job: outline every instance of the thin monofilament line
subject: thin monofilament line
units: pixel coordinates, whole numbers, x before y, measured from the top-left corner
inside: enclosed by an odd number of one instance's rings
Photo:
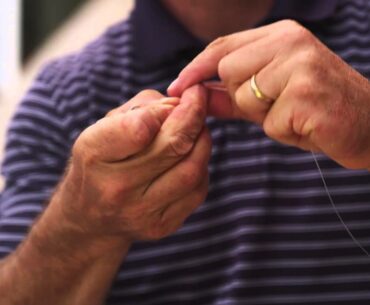
[[[341,216],[341,215],[334,202],[330,193],[327,185],[322,171],[318,161],[314,153],[315,152],[311,152],[316,165],[319,172],[325,189],[330,202],[338,218],[344,227],[348,234],[356,245],[370,258],[370,254],[361,244],[352,233],[346,224]]]

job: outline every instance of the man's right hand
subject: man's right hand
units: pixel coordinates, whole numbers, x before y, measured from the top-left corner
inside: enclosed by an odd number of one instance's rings
[[[180,227],[189,214],[203,202],[207,193],[208,181],[207,165],[210,154],[210,138],[204,126],[206,111],[206,91],[198,85],[190,88],[181,98],[166,98],[156,91],[144,91],[122,106],[110,112],[107,116],[85,130],[77,140],[74,146],[70,166],[65,178],[59,189],[58,200],[53,203],[58,207],[48,207],[60,210],[64,220],[91,236],[102,237],[117,237],[131,241],[136,239],[145,240],[165,237]]]
[[[206,113],[206,90],[200,86],[193,86],[180,98],[165,98],[156,91],[144,91],[84,131],[75,143],[69,168],[48,206],[17,251],[0,262],[0,286],[1,304],[28,304],[33,305],[60,304],[99,305],[103,303],[114,276],[129,250],[132,241],[136,239],[158,239],[175,231],[198,205],[204,200],[208,187],[207,166],[210,150],[210,140],[204,125]]]

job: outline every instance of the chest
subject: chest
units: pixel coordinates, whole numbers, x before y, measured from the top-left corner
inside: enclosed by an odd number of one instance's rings
[[[209,169],[210,185],[208,198],[200,208],[191,216],[177,233],[159,242],[146,242],[135,244],[118,275],[113,294],[125,300],[132,300],[133,304],[153,300],[153,304],[167,304],[164,300],[170,299],[168,304],[180,297],[200,300],[205,297],[215,300],[221,298],[222,292],[233,294],[236,299],[259,294],[259,284],[271,293],[277,289],[274,285],[266,289],[275,278],[283,278],[288,281],[300,276],[312,280],[322,274],[336,274],[341,271],[343,261],[355,256],[362,259],[362,263],[350,266],[353,271],[369,272],[358,249],[343,229],[329,202],[318,171],[311,154],[278,144],[267,138],[260,128],[243,122],[213,122],[209,124],[213,140],[213,150]],[[319,154],[318,158],[333,197],[346,222],[363,241],[365,246],[370,245],[370,225],[368,221],[370,214],[370,176],[365,172],[345,170]],[[293,289],[288,285],[283,289]],[[338,264],[332,264],[333,259]]]

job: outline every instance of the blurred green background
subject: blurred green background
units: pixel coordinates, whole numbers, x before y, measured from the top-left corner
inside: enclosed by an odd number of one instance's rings
[[[87,0],[22,0],[22,12],[23,16],[22,21],[22,61],[25,62],[32,54],[56,28],[80,6],[80,5]]]

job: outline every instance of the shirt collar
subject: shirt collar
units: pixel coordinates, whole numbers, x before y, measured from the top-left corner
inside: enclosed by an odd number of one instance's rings
[[[203,48],[206,44],[193,36],[170,14],[162,4],[160,0],[136,0],[135,7],[130,17],[130,20],[133,27],[133,38],[134,54],[137,59],[144,63],[153,64],[161,62],[185,50]],[[300,1],[294,0],[275,0],[274,6],[267,20],[278,20],[287,18],[294,19],[300,22],[315,22],[331,17],[335,10],[339,0],[304,0]]]
[[[136,4],[130,18],[133,30],[134,55],[142,61],[150,63],[156,63],[168,59],[169,56],[172,57],[184,50],[195,49],[201,49],[205,44],[196,38],[181,25],[166,9],[159,0],[136,0]]]
[[[287,18],[294,19],[300,22],[311,22],[320,21],[331,17],[334,13],[339,1],[337,0],[303,0],[299,1],[295,0],[275,0],[275,3],[271,13],[271,19],[285,19]]]

